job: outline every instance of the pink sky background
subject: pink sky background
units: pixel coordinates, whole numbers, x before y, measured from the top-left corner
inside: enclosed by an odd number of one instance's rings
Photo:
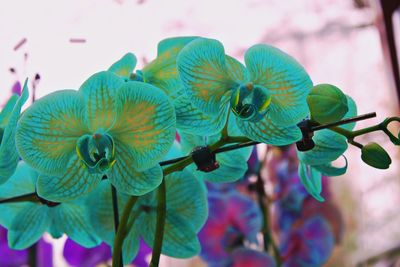
[[[378,31],[373,25],[375,14],[373,9],[355,9],[351,0],[293,0],[289,1],[273,0],[231,0],[227,1],[207,0],[140,0],[85,0],[40,0],[30,1],[14,0],[0,2],[0,103],[4,103],[9,95],[9,89],[17,78],[8,71],[11,66],[17,69],[17,75],[20,80],[38,73],[42,76],[36,96],[40,97],[58,89],[77,89],[91,74],[107,68],[127,52],[133,52],[138,58],[140,68],[145,61],[155,58],[157,44],[161,39],[172,36],[197,35],[219,39],[225,46],[227,53],[241,60],[246,49],[256,43],[270,43],[292,55],[306,68],[315,84],[332,82],[357,101],[360,114],[377,111],[378,117],[359,124],[363,126],[375,124],[387,116],[399,114],[395,90],[383,60]],[[359,139],[363,144],[373,140],[382,144],[392,156],[393,163],[390,170],[384,171],[374,169],[362,163],[359,150],[352,147],[346,153],[350,165],[347,175],[332,179],[338,200],[349,224],[341,253],[353,264],[367,255],[379,253],[398,244],[400,239],[400,214],[397,207],[400,202],[399,149],[390,144],[383,134],[372,134]],[[86,43],[71,43],[69,38],[84,38]],[[28,41],[16,51],[12,49],[24,38]],[[24,61],[24,53],[29,55]],[[171,266],[181,266],[175,262]]]

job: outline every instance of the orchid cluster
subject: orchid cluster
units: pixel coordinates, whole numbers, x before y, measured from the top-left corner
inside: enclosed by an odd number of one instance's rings
[[[249,257],[265,263],[261,266],[274,266],[274,261],[268,254],[251,249],[247,244],[256,243],[263,219],[259,214],[257,205],[231,191],[217,193],[207,189],[205,182],[219,183],[236,181],[245,174],[252,145],[262,142],[276,147],[297,143],[300,181],[310,195],[323,202],[321,177],[344,174],[348,165],[338,169],[331,164],[346,151],[348,142],[362,149],[362,158],[367,164],[379,168],[388,168],[391,162],[388,154],[377,144],[362,145],[353,138],[369,132],[383,130],[394,144],[400,145],[399,137],[393,135],[387,128],[389,123],[400,119],[394,116],[375,126],[353,132],[354,123],[342,125],[357,120],[355,102],[338,88],[327,84],[314,86],[307,72],[295,59],[276,48],[263,44],[252,46],[246,51],[243,64],[225,53],[223,45],[217,40],[198,37],[179,37],[163,40],[158,44],[157,57],[140,70],[135,70],[137,58],[131,53],[125,55],[106,70],[93,74],[76,90],[60,90],[40,98],[21,113],[22,107],[29,97],[27,81],[20,95],[14,94],[7,102],[0,114],[0,224],[8,229],[8,245],[14,249],[24,249],[36,243],[46,231],[55,239],[65,234],[74,242],[89,249],[104,242],[113,248],[113,266],[121,266],[135,259],[143,242],[152,249],[151,266],[158,266],[160,254],[180,258],[188,258],[200,253],[208,262],[207,250],[213,250],[221,255],[232,255],[233,261],[213,260],[215,266],[238,266]],[[282,239],[290,251],[294,239],[308,238],[309,229],[319,228],[318,234],[324,235],[326,226],[318,216],[309,218]],[[206,231],[209,224],[216,224],[230,232],[224,241],[227,249],[213,246],[220,241],[199,242],[215,233]],[[307,250],[323,242],[330,243],[331,239],[304,244]],[[296,197],[302,204],[307,195],[301,191]],[[236,249],[237,242],[244,245]],[[275,259],[279,266],[282,259]],[[240,222],[243,217],[248,224]]]

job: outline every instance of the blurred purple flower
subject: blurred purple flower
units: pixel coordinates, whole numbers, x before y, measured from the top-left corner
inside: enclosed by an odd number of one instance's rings
[[[266,253],[246,248],[242,247],[243,248],[238,248],[233,251],[231,255],[233,263],[232,267],[274,267],[276,266],[275,262],[271,257],[271,256]]]
[[[88,249],[81,246],[76,243],[68,238],[65,244],[63,253],[66,260],[71,266],[88,267],[93,267],[98,265],[102,263],[106,263],[112,259],[111,248],[107,244],[103,243],[96,247]],[[147,267],[148,265],[146,258],[151,252],[151,248],[147,246],[145,242],[141,240],[140,243],[140,248],[138,254],[133,262],[134,266],[141,267]]]
[[[7,241],[7,230],[0,226],[0,267],[19,267],[25,265],[27,265],[28,261],[28,249],[22,250],[14,250],[9,248]],[[52,246],[41,238],[37,244],[37,256],[38,266],[45,267],[53,267],[53,255]]]
[[[280,153],[278,153],[279,157],[273,160],[274,164],[270,168],[270,172],[274,178],[274,211],[272,219],[274,229],[278,234],[280,242],[280,251],[285,267],[308,266],[306,267],[320,266],[327,260],[332,252],[335,242],[339,242],[343,231],[343,221],[339,210],[332,202],[327,177],[323,177],[324,190],[323,195],[327,202],[321,203],[313,199],[306,191],[300,181],[297,170],[297,158],[294,156],[296,151],[291,147]]]
[[[334,246],[334,237],[330,226],[324,218],[319,216],[315,216],[308,219],[295,227],[296,228],[287,235],[281,246],[281,256],[284,260],[283,267],[318,267],[323,265],[327,260],[331,254]]]
[[[233,249],[239,246],[243,246],[244,239],[250,242],[256,242],[256,235],[261,230],[262,222],[262,216],[258,206],[253,200],[235,191],[230,191],[223,194],[211,190],[208,197],[209,205],[209,217],[205,225],[198,235],[202,246],[202,250],[200,256],[211,266],[227,266],[232,263],[232,258],[230,254]]]

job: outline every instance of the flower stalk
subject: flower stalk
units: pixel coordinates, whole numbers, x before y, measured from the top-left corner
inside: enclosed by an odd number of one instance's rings
[[[161,253],[164,234],[164,230],[166,215],[166,189],[165,178],[163,178],[163,180],[161,184],[158,189],[157,199],[158,199],[157,213],[157,217],[155,237],[153,248],[152,257],[150,265],[152,267],[157,267],[159,264],[160,257]]]

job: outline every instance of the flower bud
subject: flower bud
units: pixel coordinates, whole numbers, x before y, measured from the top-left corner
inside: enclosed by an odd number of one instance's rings
[[[347,99],[344,93],[340,89],[335,86],[328,84],[320,84],[313,87],[307,97],[307,101],[310,111],[311,115],[311,119],[321,124],[331,123],[332,122],[339,121],[347,113],[348,109]]]
[[[388,154],[379,144],[373,142],[364,146],[361,151],[362,152],[361,157],[364,162],[373,167],[380,169],[387,169],[391,163],[392,162],[390,157]]]

